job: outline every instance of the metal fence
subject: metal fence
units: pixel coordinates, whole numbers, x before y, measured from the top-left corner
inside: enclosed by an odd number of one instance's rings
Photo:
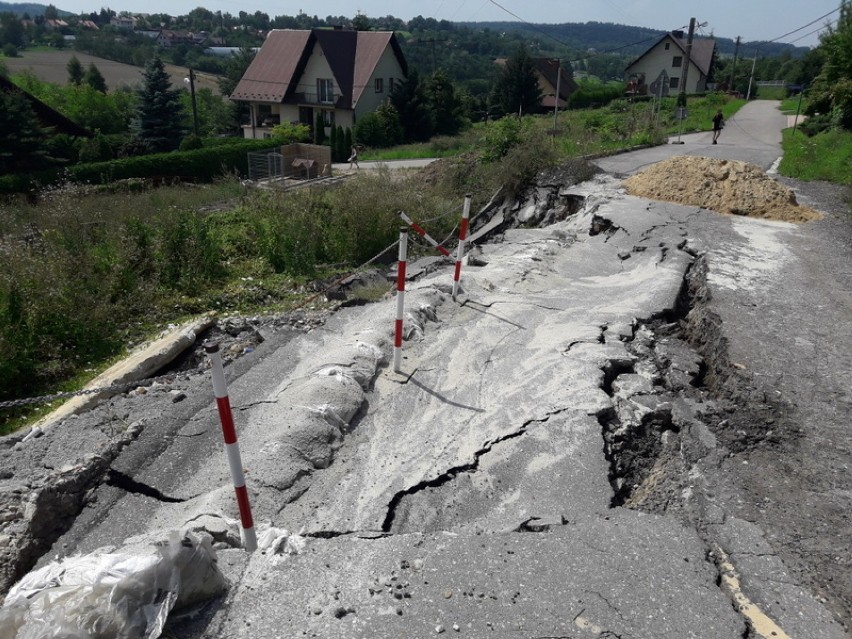
[[[248,165],[249,179],[255,181],[266,180],[276,178],[281,178],[285,176],[284,157],[277,149],[271,149],[266,151],[248,153]]]
[[[248,153],[248,159],[249,179],[255,182],[290,179],[297,180],[307,180],[331,176],[331,155],[329,146],[298,143],[264,151]]]

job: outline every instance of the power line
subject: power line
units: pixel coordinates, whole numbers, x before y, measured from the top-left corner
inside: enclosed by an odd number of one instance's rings
[[[793,40],[786,43],[787,44],[793,44],[807,37],[817,33],[834,25],[831,24],[827,24],[829,25],[824,25],[801,36]]]
[[[842,5],[837,8],[794,30],[777,37],[766,42],[770,43],[775,42],[804,29],[829,16],[841,10]]]

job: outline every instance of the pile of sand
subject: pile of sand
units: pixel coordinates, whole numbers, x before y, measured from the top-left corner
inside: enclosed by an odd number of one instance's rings
[[[692,156],[679,156],[662,161],[631,177],[623,183],[627,190],[632,195],[710,209],[718,212],[790,222],[804,222],[821,218],[821,214],[806,206],[799,205],[792,191],[769,177],[756,165],[740,161],[726,160]]]

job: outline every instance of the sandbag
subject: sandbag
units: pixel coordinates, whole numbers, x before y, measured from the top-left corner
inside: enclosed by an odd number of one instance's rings
[[[222,592],[226,586],[208,535],[181,534],[174,532],[164,541],[133,546],[121,552],[98,551],[53,562],[28,574],[10,590],[0,611],[0,639],[156,639],[161,633],[170,612],[211,598]]]

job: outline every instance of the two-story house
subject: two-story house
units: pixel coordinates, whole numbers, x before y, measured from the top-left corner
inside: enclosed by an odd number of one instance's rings
[[[394,32],[313,29],[309,30],[272,30],[229,98],[249,104],[250,110],[250,123],[244,126],[244,137],[249,138],[269,137],[271,127],[283,122],[305,123],[313,129],[320,114],[328,134],[331,126],[352,127],[361,116],[375,111],[389,96],[395,85],[407,78],[407,65]]]
[[[701,93],[707,90],[707,85],[710,78],[715,51],[715,40],[711,38],[694,38],[690,52],[686,86],[682,88],[681,82],[686,64],[687,42],[682,31],[675,31],[664,35],[627,67],[626,72],[629,92],[636,95],[645,95],[666,96],[683,92],[687,94]]]

